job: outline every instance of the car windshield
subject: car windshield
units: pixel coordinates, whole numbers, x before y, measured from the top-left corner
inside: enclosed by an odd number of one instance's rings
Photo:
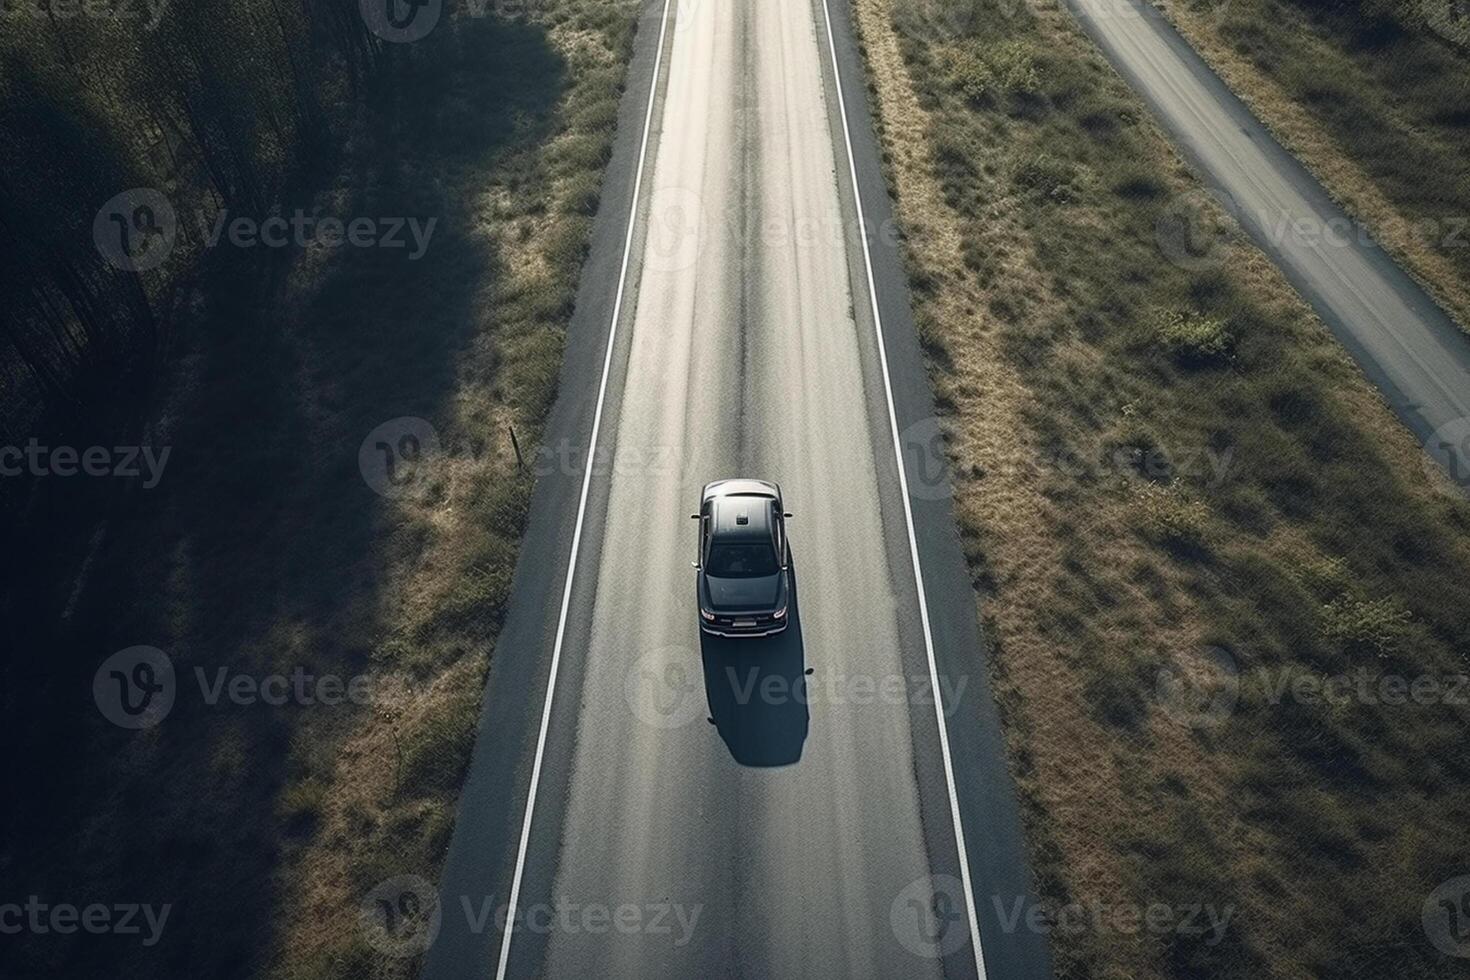
[[[717,543],[712,546],[706,568],[708,575],[720,578],[747,578],[773,575],[779,570],[774,553],[769,544],[758,543]]]

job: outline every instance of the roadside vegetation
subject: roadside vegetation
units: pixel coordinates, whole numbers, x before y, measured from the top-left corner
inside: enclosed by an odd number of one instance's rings
[[[1461,0],[1352,0],[1341,4],[1308,0],[1154,0],[1190,42],[1273,132],[1317,175],[1329,192],[1417,277],[1464,328],[1470,325],[1470,95],[1470,8]]]
[[[1446,691],[1470,670],[1470,510],[1277,270],[1239,235],[1202,257],[1161,246],[1181,202],[1207,201],[1150,116],[1064,11],[988,0],[856,0],[855,8],[915,305],[948,443],[960,526],[987,634],[1041,895],[1048,904],[1130,910],[1208,905],[1231,916],[1223,932],[1095,927],[1052,932],[1058,971],[1064,977],[1450,977],[1463,967],[1431,943],[1420,920],[1434,888],[1464,872],[1464,828],[1470,816],[1470,768],[1462,748],[1469,706]],[[1382,695],[1384,678],[1438,681],[1438,695]],[[1313,686],[1344,676],[1354,680],[1348,696],[1312,697]]]
[[[23,474],[0,479],[11,559],[0,600],[7,628],[3,692],[8,765],[1,865],[8,895],[77,903],[132,901],[174,906],[161,943],[149,948],[116,936],[9,935],[0,951],[5,976],[409,977],[417,962],[375,950],[359,912],[379,881],[440,866],[472,742],[483,681],[508,594],[532,482],[512,452],[511,427],[528,458],[554,394],[567,321],[611,142],[636,13],[634,4],[546,0],[505,13],[446,4],[442,22],[422,41],[387,45],[363,30],[356,0],[302,4],[276,0],[198,1],[169,8],[154,34],[117,22],[27,20],[0,37],[0,234],[7,260],[0,389],[6,445],[169,447],[168,463],[154,487],[133,479]],[[297,212],[322,218],[435,221],[423,247],[353,247],[324,240],[244,247],[208,233],[218,220]],[[93,699],[93,674],[111,653],[141,643],[166,652],[178,677],[174,707],[154,728],[129,732],[106,721]],[[110,196],[134,186],[158,190],[178,213],[178,241],[158,268],[130,274],[101,260],[92,220]],[[254,704],[207,689],[224,677],[334,677],[368,695]],[[397,446],[398,480],[387,482],[366,437],[384,423]]]

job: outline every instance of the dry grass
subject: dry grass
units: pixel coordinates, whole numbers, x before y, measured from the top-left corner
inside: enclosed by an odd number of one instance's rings
[[[1371,233],[1465,330],[1470,323],[1470,180],[1463,164],[1470,137],[1466,119],[1454,119],[1453,107],[1470,104],[1470,49],[1462,51],[1421,26],[1390,29],[1394,36],[1373,42],[1354,32],[1375,29],[1372,19],[1345,6],[1339,17],[1316,16],[1305,6],[1276,0],[1153,0],[1171,22],[1272,133],[1315,175],[1333,198]]]
[[[1260,678],[1287,666],[1327,673],[1359,667],[1417,675],[1465,670],[1467,623],[1460,568],[1470,556],[1470,511],[1424,468],[1420,451],[1320,324],[1260,252],[1234,242],[1223,272],[1191,274],[1163,262],[1153,238],[1158,214],[1193,182],[1142,108],[1063,13],[964,3],[857,0],[856,11],[914,291],[915,312],[949,439],[959,522],[996,661],[997,683],[1041,890],[1048,901],[1135,907],[1208,903],[1235,911],[1223,940],[1086,930],[1052,939],[1063,976],[1420,976],[1452,973],[1418,929],[1423,898],[1458,866],[1453,824],[1470,812],[1470,774],[1455,758],[1464,709],[1354,705],[1341,711],[1266,702]],[[1239,707],[1217,728],[1181,725],[1158,684],[1175,671],[1211,678],[1206,649],[1221,647],[1240,670]],[[1007,73],[973,66],[993,58],[1010,67],[1029,58],[1037,74],[1010,72],[1019,84],[977,92],[973,80]],[[1407,632],[1386,648],[1359,641],[1399,626]]]

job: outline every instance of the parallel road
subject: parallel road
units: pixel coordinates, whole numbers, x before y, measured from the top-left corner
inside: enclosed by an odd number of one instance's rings
[[[552,435],[576,444],[595,429],[598,466],[544,469],[507,628],[495,653],[481,731],[442,881],[442,930],[427,956],[425,977],[1041,977],[1048,974],[1046,939],[1009,919],[1031,902],[1013,791],[1004,763],[971,592],[934,461],[907,451],[932,451],[929,398],[895,254],[858,230],[887,218],[850,27],[820,0],[686,0],[643,19],[631,86],[644,85],[637,107],[625,105],[610,183],[579,301]],[[693,577],[698,489],[708,480],[741,474],[779,481],[789,510],[797,599],[788,631],[766,641],[714,640],[698,632]],[[491,924],[467,913],[494,906]]]
[[[1220,201],[1283,270],[1384,395],[1395,412],[1462,486],[1470,481],[1470,341],[1415,282],[1355,226],[1300,163],[1285,151],[1154,8],[1139,0],[1067,0],[1076,17],[1124,78],[1142,95]]]

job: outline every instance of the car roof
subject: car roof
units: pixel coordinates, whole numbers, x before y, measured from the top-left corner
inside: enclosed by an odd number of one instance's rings
[[[769,542],[771,538],[771,515],[773,499],[769,496],[750,494],[732,494],[715,498],[712,502],[712,533],[714,538],[721,541],[737,541],[744,540]]]

